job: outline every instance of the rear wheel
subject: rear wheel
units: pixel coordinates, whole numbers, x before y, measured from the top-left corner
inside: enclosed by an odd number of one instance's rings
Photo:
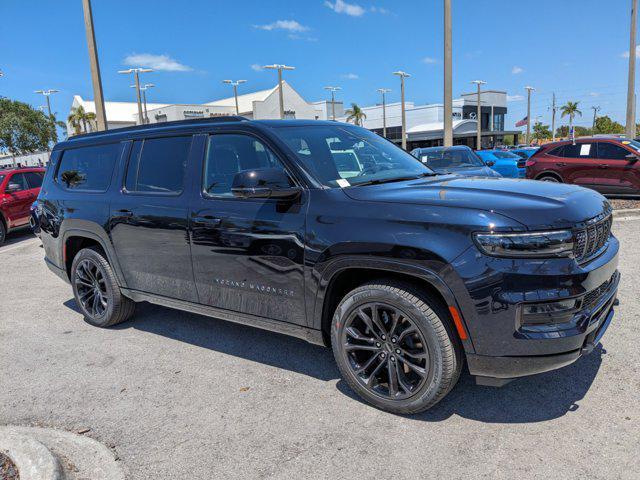
[[[553,175],[544,175],[539,177],[538,176],[538,180],[544,181],[548,182],[561,183],[561,180],[557,177]]]
[[[0,222],[0,245],[4,244],[6,236],[6,229],[3,221],[1,219]]]
[[[350,292],[337,307],[332,324],[332,347],[337,364],[345,380],[363,399],[377,407],[394,413],[407,414],[420,412],[433,406],[451,390],[458,380],[463,362],[461,347],[450,326],[448,315],[440,302],[411,285],[389,280],[366,284]]]
[[[97,327],[109,327],[127,320],[133,314],[135,307],[135,302],[123,296],[117,283],[115,275],[104,254],[100,249],[93,247],[80,250],[73,260],[71,274],[71,281],[76,302],[82,311],[87,322]]]

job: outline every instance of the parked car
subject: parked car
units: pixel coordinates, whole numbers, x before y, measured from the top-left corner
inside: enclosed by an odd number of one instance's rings
[[[459,145],[461,146],[443,147],[417,148],[410,153],[439,174],[453,174],[469,176],[501,177],[501,175],[486,165],[484,161],[474,153],[470,147]]]
[[[0,171],[0,245],[4,243],[7,233],[13,230],[29,225],[31,215],[30,210],[31,205],[38,196],[45,170],[44,168],[23,168],[19,169],[4,169]]]
[[[546,144],[539,149],[527,162],[527,178],[555,182],[570,183],[594,189],[604,194],[619,195],[640,195],[640,141],[623,139],[612,137],[606,138],[600,137],[579,138],[574,143],[570,141],[564,141]]]
[[[526,160],[532,156],[538,149],[538,147],[526,147],[522,148],[516,148],[509,151],[517,155],[523,159]]]
[[[332,122],[284,120],[250,121],[236,116],[138,126],[76,136],[55,146],[36,208],[47,266],[71,285],[76,302],[88,323],[106,328],[131,318],[137,302],[145,301],[296,336],[331,348],[344,380],[364,399],[379,408],[398,413],[413,413],[432,407],[454,387],[465,362],[479,384],[499,386],[514,378],[563,367],[594,349],[613,318],[618,284],[618,241],[611,233],[611,207],[601,194],[577,186],[517,180],[440,175],[384,138],[357,126]],[[273,336],[274,350],[280,340]]]
[[[504,177],[511,178],[524,178],[526,173],[525,166],[525,160],[511,151],[499,150],[495,149],[493,150],[485,150],[475,151],[478,155],[485,163]]]

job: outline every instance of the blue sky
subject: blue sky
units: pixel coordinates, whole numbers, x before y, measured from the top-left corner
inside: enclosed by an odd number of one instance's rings
[[[286,74],[286,79],[309,101],[325,98],[324,85],[341,85],[338,98],[366,106],[378,101],[377,87],[392,88],[389,101],[399,101],[399,84],[392,71],[402,69],[413,75],[407,81],[407,99],[418,103],[442,101],[442,0],[270,0],[185,0],[181,2],[162,0],[93,0],[94,18],[106,100],[133,101],[135,92],[129,88],[131,79],[116,72],[132,62],[160,67],[160,71],[148,74],[143,79],[158,86],[149,93],[149,102],[174,103],[200,103],[231,95],[231,88],[221,83],[224,78],[247,79],[241,90],[246,92],[271,87],[276,83],[275,73],[254,68],[268,63],[287,63],[298,68]],[[525,85],[537,87],[532,100],[532,118],[550,122],[551,93],[555,91],[559,102],[579,101],[583,115],[576,123],[590,126],[593,106],[623,123],[625,109],[628,38],[629,0],[549,0],[453,0],[453,95],[472,91],[471,81],[478,78],[487,81],[486,88],[506,90],[510,97],[507,127],[511,127],[526,113]],[[43,106],[43,99],[32,91],[52,87],[62,92],[52,97],[53,109],[66,116],[74,94],[93,99],[81,1],[1,0],[0,65],[0,95]]]

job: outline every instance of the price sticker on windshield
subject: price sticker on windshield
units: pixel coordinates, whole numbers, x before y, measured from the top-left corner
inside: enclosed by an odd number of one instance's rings
[[[336,182],[341,188],[345,188],[350,186],[350,184],[348,180],[344,179],[337,179]]]

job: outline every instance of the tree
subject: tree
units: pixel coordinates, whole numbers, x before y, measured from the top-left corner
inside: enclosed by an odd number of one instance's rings
[[[561,117],[569,116],[569,131],[573,125],[573,120],[576,115],[582,116],[582,112],[578,108],[579,102],[575,102],[567,101],[567,103],[561,107]]]
[[[77,135],[81,133],[86,133],[89,131],[87,126],[94,125],[96,118],[95,113],[91,112],[86,112],[83,106],[81,105],[72,109],[70,114],[67,119],[74,131],[74,135]]]
[[[624,126],[617,122],[612,120],[609,116],[601,116],[596,118],[595,124],[594,133],[601,134],[617,134],[624,133],[625,129]]]
[[[6,151],[13,155],[25,154],[49,149],[49,143],[57,141],[56,123],[42,112],[37,110],[25,103],[4,98],[0,98],[0,151]]]
[[[352,122],[357,125],[362,126],[365,118],[366,120],[366,115],[358,105],[352,102],[351,108],[345,111],[345,113],[347,116],[347,122]]]
[[[545,139],[553,137],[552,136],[550,129],[548,125],[544,125],[540,122],[536,122],[533,126],[533,138],[539,142]]]

